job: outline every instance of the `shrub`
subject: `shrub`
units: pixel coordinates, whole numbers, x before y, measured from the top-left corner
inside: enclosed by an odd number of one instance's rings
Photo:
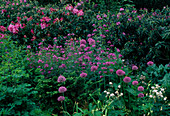
[[[119,12],[115,14],[108,13],[106,14],[98,14],[95,21],[94,20],[93,25],[95,28],[93,31],[93,39],[100,40],[103,42],[101,44],[109,45],[112,44],[120,49],[122,49],[122,54],[124,58],[129,60],[129,63],[137,64],[141,66],[147,61],[152,60],[158,64],[163,63],[163,61],[166,65],[169,61],[169,44],[170,44],[167,38],[170,37],[166,34],[166,38],[163,37],[167,32],[169,28],[168,23],[169,25],[168,14],[169,9],[168,7],[160,11],[158,10],[154,12],[148,13],[147,9],[142,10],[138,12],[134,9],[127,9],[121,8]],[[164,20],[161,19],[163,18]]]

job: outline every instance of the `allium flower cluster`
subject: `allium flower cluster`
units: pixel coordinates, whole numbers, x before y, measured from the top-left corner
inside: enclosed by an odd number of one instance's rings
[[[138,85],[138,81],[133,81],[132,84],[134,85]]]
[[[132,80],[131,79],[130,77],[126,77],[122,80],[126,83],[128,83]]]
[[[140,86],[138,87],[138,91],[144,91],[144,87]]]
[[[64,86],[60,86],[62,87],[59,87],[58,91],[60,92],[58,93],[63,93],[67,91],[67,87],[66,89]]]
[[[93,72],[97,70],[99,68],[96,66],[92,66],[91,68],[91,72],[92,70]]]
[[[58,83],[66,81],[66,78],[64,76],[60,75],[58,78],[57,82],[60,82]]]
[[[152,66],[154,63],[151,61],[147,62],[148,67],[149,66]]]
[[[139,93],[138,96],[140,98],[144,97],[144,94],[143,93]]]
[[[118,76],[122,76],[126,74],[125,73],[123,70],[119,69],[116,71],[116,73]]]
[[[138,67],[134,65],[133,67],[132,65],[132,70],[138,70]]]
[[[86,77],[87,75],[87,73],[82,73],[81,72],[80,77]]]
[[[59,96],[57,100],[60,101],[64,101],[65,99],[65,97],[63,96]]]

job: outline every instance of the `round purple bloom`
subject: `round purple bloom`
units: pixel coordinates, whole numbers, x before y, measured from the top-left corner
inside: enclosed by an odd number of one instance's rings
[[[152,66],[154,63],[151,61],[147,62],[148,67],[149,66]]]
[[[139,93],[138,96],[139,98],[144,97],[144,94],[143,93]]]
[[[81,44],[80,47],[80,48],[84,48],[86,45],[85,44]]]
[[[144,87],[140,86],[138,87],[138,91],[144,91]]]
[[[95,44],[95,40],[93,39],[89,39],[89,43],[90,45],[94,45]]]
[[[58,91],[60,92],[58,93],[63,93],[67,91],[67,87],[66,89],[64,86],[60,86],[62,87],[59,87]]]
[[[58,78],[57,82],[62,82],[66,81],[66,78],[64,76],[60,75]]]
[[[137,85],[138,83],[138,81],[133,81],[132,83],[133,85]]]
[[[86,40],[82,39],[80,42],[80,44],[86,44]]]
[[[65,99],[65,97],[63,96],[59,96],[57,100],[60,101],[64,101]]]
[[[123,70],[119,69],[116,71],[116,73],[118,76],[122,76],[126,74],[125,73]]]
[[[95,71],[99,68],[96,66],[92,66],[91,69],[91,71]]]
[[[132,65],[132,70],[138,70],[138,67],[134,65],[133,67]]]
[[[80,77],[86,77],[87,75],[87,73],[82,73],[81,72]]]
[[[126,77],[122,80],[126,83],[128,83],[132,80],[131,79],[130,77]]]

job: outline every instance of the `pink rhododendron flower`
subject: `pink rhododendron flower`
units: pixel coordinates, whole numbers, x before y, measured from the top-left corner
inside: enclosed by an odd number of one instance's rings
[[[72,12],[74,13],[72,14],[75,14],[79,12],[78,9],[74,8]]]
[[[45,29],[46,27],[46,23],[41,23],[40,26],[41,24],[41,29]]]
[[[118,22],[117,21],[116,25],[120,25],[122,23]]]
[[[83,10],[79,10],[77,14],[79,16],[83,16],[84,14]]]
[[[5,35],[0,33],[0,39],[4,38]]]

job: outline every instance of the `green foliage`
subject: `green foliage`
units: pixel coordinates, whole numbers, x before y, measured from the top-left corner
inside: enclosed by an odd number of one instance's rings
[[[168,14],[169,9],[168,7],[161,10],[163,11],[157,10],[152,12],[148,12],[145,8],[145,10],[140,10],[139,13],[136,9],[132,8],[128,8],[122,11],[120,11],[115,14],[108,13],[106,14],[98,14],[96,20],[92,22],[96,25],[94,26],[97,31],[93,30],[93,32],[96,34],[92,37],[98,40],[100,40],[102,44],[106,44],[109,46],[112,44],[117,47],[121,49],[122,49],[122,54],[124,58],[129,60],[129,63],[136,64],[143,66],[143,64],[150,60],[151,60],[158,63],[156,64],[165,64],[169,63],[169,55],[170,51],[169,46],[169,36],[168,32],[169,28],[168,23],[169,25]],[[110,41],[109,45],[107,42]]]
[[[170,1],[166,0],[141,0],[143,1],[139,0],[132,0],[135,5],[136,8],[138,9],[142,8],[146,8],[149,9],[150,12],[152,9],[157,10],[155,9],[160,9],[160,11],[163,7],[168,5],[169,6],[170,5]]]

